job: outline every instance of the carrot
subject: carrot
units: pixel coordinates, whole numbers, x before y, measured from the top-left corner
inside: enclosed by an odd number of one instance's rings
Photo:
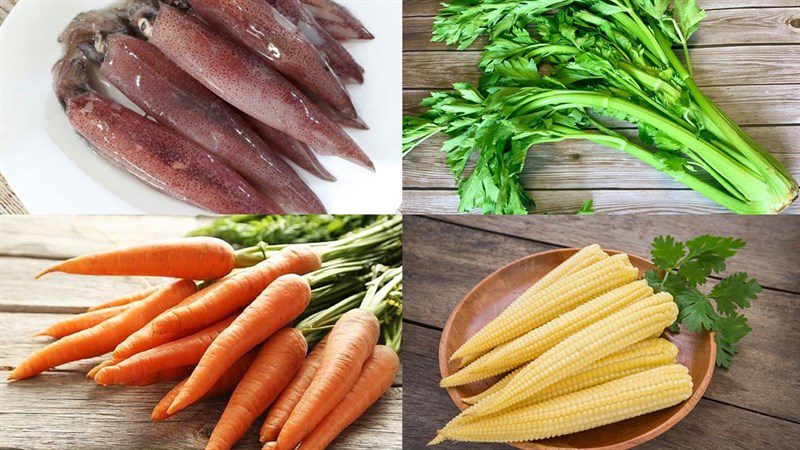
[[[235,251],[228,243],[220,239],[208,237],[193,237],[145,245],[120,248],[76,257],[62,262],[40,272],[36,278],[52,272],[92,275],[159,276],[198,280],[205,280],[218,278],[230,272],[235,266]]]
[[[159,346],[134,355],[115,364],[101,369],[94,376],[94,380],[102,385],[117,384],[124,384],[162,370],[183,366],[196,364],[217,336],[234,321],[235,315],[224,320],[192,335]]]
[[[300,315],[308,305],[311,294],[309,283],[305,278],[294,274],[280,276],[271,284],[236,318],[232,324],[215,339],[204,355],[169,409],[171,414],[194,402],[207,392],[225,371],[240,357]]]
[[[87,312],[95,311],[108,308],[129,304],[147,297],[158,289],[163,286],[154,286],[129,294],[122,297],[105,302],[91,307],[87,309]]]
[[[125,386],[145,386],[168,381],[184,378],[192,371],[193,366],[185,366],[181,367],[176,367],[153,373],[147,374],[141,378],[122,383]]]
[[[377,342],[379,334],[379,322],[372,312],[361,309],[354,309],[344,314],[335,324],[328,337],[328,341],[322,354],[322,362],[311,384],[302,397],[279,434],[276,447],[281,450],[290,450],[295,448],[314,428],[347,394],[353,387],[357,380],[364,362],[369,358]]]
[[[119,360],[112,358],[105,360],[100,363],[94,367],[87,373],[86,378],[93,379],[97,372],[106,367],[114,365],[120,362]]]
[[[73,361],[101,355],[110,351],[129,335],[166,309],[174,305],[197,289],[195,283],[190,280],[180,280],[165,286],[145,300],[122,313],[90,328],[65,337],[35,352],[11,372],[8,379],[13,380],[28,378],[58,365]]]
[[[54,338],[61,338],[92,327],[110,318],[118,315],[128,309],[129,305],[117,306],[70,316],[51,325],[34,336],[48,336]]]
[[[203,294],[197,300],[168,312],[155,320],[153,326],[155,333],[165,336],[174,336],[188,329],[197,329],[215,322],[228,315],[235,309],[244,307],[250,303],[271,283],[281,275],[290,274],[304,274],[319,268],[321,264],[320,256],[317,252],[307,247],[289,247],[272,256],[268,259],[248,269],[233,274],[224,281],[213,285],[203,290]]]
[[[266,341],[253,362],[234,391],[219,421],[211,434],[206,450],[215,450],[230,449],[245,433],[256,419],[275,399],[286,386],[300,367],[306,355],[307,344],[302,332],[294,328],[285,328],[277,332]]]
[[[314,349],[305,360],[300,369],[290,383],[271,407],[261,428],[259,434],[259,438],[262,443],[275,440],[288,418],[313,379],[321,362],[321,356],[327,339],[323,339]]]
[[[242,378],[257,354],[259,349],[257,347],[235,362],[204,396],[199,400],[202,400],[232,391]],[[161,421],[173,416],[167,411],[172,402],[184,385],[186,380],[185,379],[176,385],[161,399],[152,412],[151,417],[151,421]]]
[[[336,407],[304,438],[299,447],[300,450],[324,449],[345,429],[357,419],[391,387],[399,366],[399,359],[396,353],[387,346],[380,345],[375,347],[371,357],[365,362],[358,379],[352,389]]]
[[[154,325],[155,319],[129,336],[114,349],[113,356],[115,359],[122,360],[141,352],[190,335],[199,330],[189,330],[173,335],[162,335],[155,332]],[[192,303],[204,295],[209,288],[217,284],[225,282],[231,275],[229,275],[216,281],[210,285],[196,292],[161,314],[157,318],[166,314],[171,310]]]

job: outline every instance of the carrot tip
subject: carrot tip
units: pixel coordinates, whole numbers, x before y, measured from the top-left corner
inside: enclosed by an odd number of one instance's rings
[[[170,405],[167,410],[167,415],[173,415],[180,411],[188,405],[184,405],[186,397],[182,391],[177,394],[177,396]]]

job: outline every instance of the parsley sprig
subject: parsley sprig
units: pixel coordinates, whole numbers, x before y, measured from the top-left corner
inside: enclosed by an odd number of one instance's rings
[[[703,235],[684,242],[677,241],[673,236],[658,236],[653,240],[651,254],[656,269],[648,271],[645,279],[656,292],[670,292],[679,308],[678,319],[671,329],[678,332],[678,323],[683,324],[689,332],[698,332],[704,329],[715,331],[715,338],[718,348],[716,364],[728,368],[734,355],[739,351],[738,342],[752,330],[748,324],[747,318],[738,311],[748,307],[762,289],[755,279],[743,272],[735,273],[715,284],[710,290],[706,289],[710,275],[726,271],[726,261],[745,245],[744,241],[735,238]]]

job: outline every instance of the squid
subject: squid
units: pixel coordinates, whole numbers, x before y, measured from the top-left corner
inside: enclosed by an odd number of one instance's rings
[[[350,137],[304,94],[279,73],[266,64],[261,57],[222,37],[196,18],[165,4],[158,10],[151,8],[136,8],[131,14],[131,20],[142,34],[180,68],[193,77],[212,92],[242,112],[271,127],[277,129],[310,146],[321,154],[338,156],[374,171],[374,164]]]
[[[338,40],[355,39],[374,39],[374,35],[345,7],[332,0],[301,0],[306,10],[312,14],[319,25],[333,37]]]
[[[331,67],[340,77],[353,80],[357,83],[362,84],[364,80],[364,69],[358,64],[344,47],[317,23],[312,14],[308,12],[299,0],[266,0],[271,4],[284,16],[293,22],[320,51],[326,56]]]
[[[354,121],[358,120],[358,114],[345,88],[319,51],[312,45],[301,31],[265,0],[190,0],[191,10],[217,31],[262,56],[271,67],[297,84],[347,118]]]
[[[308,172],[324,180],[331,181],[336,181],[336,179],[322,164],[309,146],[280,131],[273,128],[253,118],[248,117],[248,120],[253,129],[257,131],[260,136],[276,148],[280,149],[281,154]]]
[[[54,67],[54,89],[73,128],[90,143],[99,154],[154,188],[179,199],[216,213],[283,213],[283,209],[253,186],[223,161],[194,142],[163,126],[100,95],[92,86],[89,71],[92,63],[87,55],[95,56],[103,51],[102,44],[108,35],[129,32],[122,10],[109,10],[81,13],[58,39],[66,44],[66,54]]]
[[[325,213],[325,208],[315,194],[302,180],[250,126],[238,112],[181,70],[153,45],[131,36],[117,34],[109,37],[105,46],[107,52],[101,66],[103,76],[155,120],[200,145],[213,154],[224,159],[235,170],[257,187],[261,189],[286,211],[290,213]]]

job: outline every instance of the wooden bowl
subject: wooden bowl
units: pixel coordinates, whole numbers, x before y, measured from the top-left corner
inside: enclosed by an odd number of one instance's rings
[[[673,343],[679,348],[678,361],[689,369],[694,385],[692,397],[673,407],[597,428],[549,439],[511,444],[515,447],[525,449],[577,448],[582,449],[626,449],[645,442],[663,433],[688,414],[700,400],[708,385],[713,374],[717,348],[711,332],[693,334],[684,331],[677,334],[666,332],[661,336]],[[450,364],[449,359],[456,349],[501,312],[535,282],[580,249],[559,249],[535,254],[515,261],[501,268],[484,279],[464,297],[452,312],[444,328],[439,347],[439,363],[441,375],[445,377],[457,371],[459,359]],[[480,393],[501,378],[496,378],[448,389],[449,395],[461,411],[469,407],[460,399]],[[641,277],[654,265],[649,261],[636,255],[629,255],[631,263],[639,269]],[[610,255],[621,253],[617,251],[605,250]]]

